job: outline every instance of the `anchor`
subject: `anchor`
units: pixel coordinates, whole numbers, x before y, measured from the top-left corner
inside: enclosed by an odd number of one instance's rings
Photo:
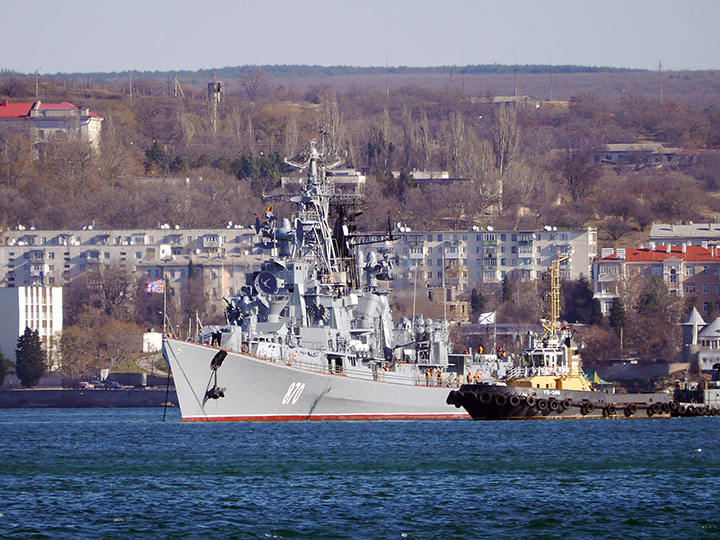
[[[224,393],[226,389],[217,385],[217,370],[222,364],[227,355],[227,351],[219,350],[212,359],[210,366],[213,371],[214,377],[214,385],[206,393],[206,398],[211,399],[217,399],[225,397]]]

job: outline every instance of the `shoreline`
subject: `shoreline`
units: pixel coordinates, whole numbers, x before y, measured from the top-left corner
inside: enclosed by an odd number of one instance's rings
[[[164,407],[167,400],[168,406],[177,407],[178,403],[175,389],[171,387],[168,393],[165,388],[156,387],[152,388],[89,389],[38,388],[32,389],[0,389],[0,409],[17,408],[125,408],[148,407]]]

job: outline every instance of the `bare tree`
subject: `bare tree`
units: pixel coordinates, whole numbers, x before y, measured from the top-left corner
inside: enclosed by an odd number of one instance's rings
[[[345,147],[344,140],[344,127],[341,115],[338,108],[337,99],[335,93],[328,93],[322,101],[321,112],[321,117],[322,127],[325,137],[326,150],[329,155],[339,155],[341,148]]]
[[[268,78],[262,68],[256,66],[252,66],[248,68],[241,74],[240,79],[242,86],[251,102],[255,102],[260,94],[265,91],[268,83]]]
[[[16,186],[20,180],[29,170],[31,166],[31,157],[33,152],[31,139],[27,136],[19,134],[11,134],[4,140],[0,140],[0,184],[8,186]]]
[[[564,150],[559,151],[552,163],[552,167],[555,174],[565,185],[573,202],[577,201],[590,195],[595,187],[595,183],[600,173],[599,166],[594,163],[593,148],[592,144],[586,139],[570,137]]]
[[[519,132],[517,124],[517,112],[515,107],[502,105],[496,109],[493,145],[496,166],[501,176],[503,176],[515,157],[519,140]]]
[[[298,130],[297,123],[294,117],[290,116],[287,121],[285,129],[284,144],[284,155],[290,157],[296,155],[296,151],[298,142]]]

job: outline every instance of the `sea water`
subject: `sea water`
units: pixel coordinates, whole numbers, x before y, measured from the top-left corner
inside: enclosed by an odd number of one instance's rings
[[[720,418],[522,422],[420,421],[393,422],[181,423],[178,410],[170,410],[164,423],[162,409],[0,410],[0,538],[26,539],[131,538],[344,539],[459,539],[472,538],[633,539],[720,538]]]

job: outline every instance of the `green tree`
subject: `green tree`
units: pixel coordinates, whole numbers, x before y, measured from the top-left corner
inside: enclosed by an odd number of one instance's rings
[[[513,286],[508,276],[504,276],[502,283],[502,302],[504,303],[508,302],[512,300],[513,292]]]
[[[563,317],[566,321],[592,325],[599,324],[602,320],[601,307],[599,301],[594,296],[592,284],[587,277],[581,275],[578,280],[563,282],[563,295],[565,299],[565,306]]]
[[[169,171],[172,159],[170,154],[163,145],[157,141],[153,141],[153,145],[145,150],[145,160],[144,162],[146,174],[156,174],[161,172],[165,174]]]
[[[28,388],[36,386],[42,377],[46,372],[46,367],[44,355],[42,350],[38,331],[26,328],[23,335],[19,337],[16,352],[16,372],[23,386]]]
[[[486,303],[486,298],[474,287],[471,292],[470,305],[472,314],[476,317],[480,313],[482,312]]]
[[[610,327],[619,335],[626,325],[626,310],[622,298],[618,297],[613,300],[608,317]]]
[[[0,351],[0,387],[3,385],[5,378],[8,374],[11,363],[9,359],[7,359]]]

